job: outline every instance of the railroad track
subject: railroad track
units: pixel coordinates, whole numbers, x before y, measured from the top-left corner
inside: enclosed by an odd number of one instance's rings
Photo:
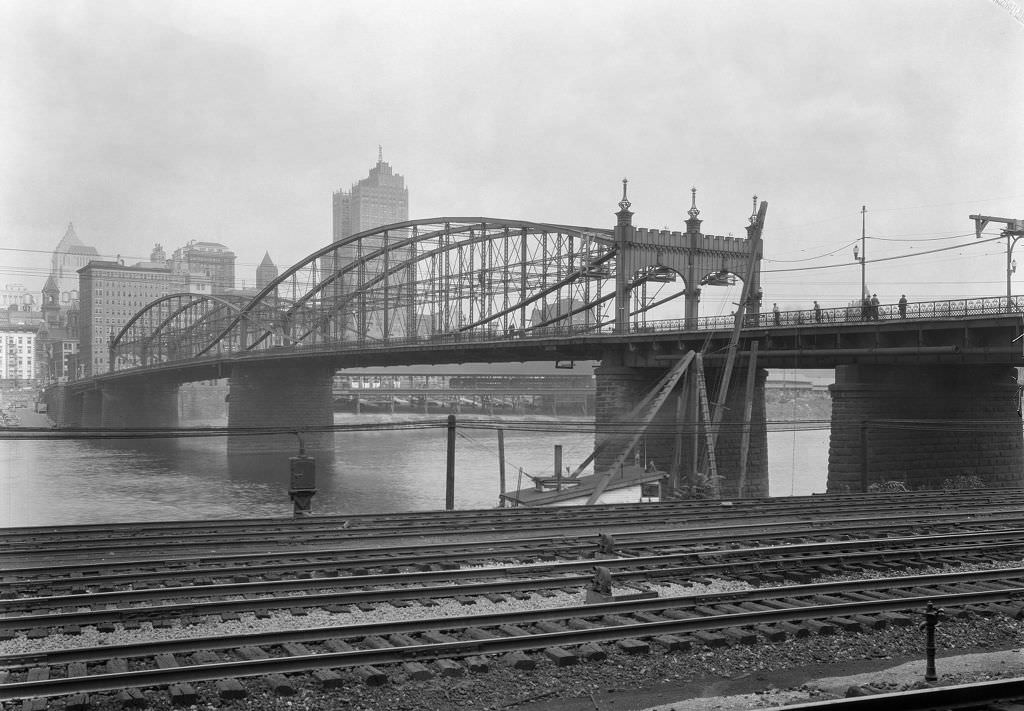
[[[56,629],[69,626],[240,613],[248,611],[281,609],[283,602],[290,609],[318,607],[337,610],[349,605],[371,605],[403,601],[535,592],[583,587],[590,583],[595,565],[607,568],[619,583],[642,586],[652,582],[686,584],[692,581],[712,578],[761,585],[787,581],[804,582],[827,575],[876,573],[946,564],[985,564],[1024,558],[1024,530],[772,546],[724,550],[710,554],[685,553],[637,557],[621,557],[521,566],[498,566],[342,576],[319,576],[311,574],[287,580],[252,581],[246,576],[235,576],[228,582],[171,586],[164,573],[154,573],[157,582],[139,580],[119,591],[99,583],[100,592],[89,592],[83,588],[61,595],[7,597],[0,606],[0,636],[27,629]]]
[[[606,658],[608,644],[627,654],[649,654],[653,646],[668,651],[686,650],[697,644],[712,648],[737,643],[777,642],[789,636],[850,632],[916,623],[930,600],[953,614],[1003,614],[1019,618],[1024,606],[1024,568],[871,579],[760,589],[710,595],[645,599],[514,612],[441,617],[238,635],[227,635],[64,650],[0,658],[0,669],[6,678],[0,688],[0,700],[115,691],[152,686],[169,686],[173,697],[194,695],[191,684],[214,680],[223,699],[244,692],[244,688],[226,680],[256,676],[275,679],[274,684],[296,684],[279,675],[307,672],[322,684],[343,683],[354,678],[382,683],[390,675],[402,674],[415,679],[433,675],[462,676],[468,670],[484,673],[496,660],[523,670],[534,668],[538,654],[560,666]]]
[[[522,669],[594,663],[609,655],[686,654],[723,645],[774,644],[781,640],[916,624],[928,599],[954,614],[1019,616],[1024,603],[1024,534],[1013,495],[984,495],[845,497],[825,505],[813,497],[784,506],[753,502],[656,505],[662,525],[653,527],[645,506],[599,507],[599,517],[553,513],[545,535],[533,535],[538,513],[501,512],[495,517],[454,514],[366,517],[341,529],[341,519],[262,522],[189,522],[178,539],[167,524],[90,529],[75,543],[79,531],[15,531],[0,539],[0,566],[6,561],[0,585],[0,649],[17,650],[0,658],[0,700],[23,699],[25,709],[42,708],[57,696],[69,711],[116,692],[127,705],[141,701],[143,687],[164,687],[176,704],[217,695],[225,701],[269,685],[278,693],[343,684],[403,683],[427,677],[480,674],[498,664]],[[618,594],[645,598],[583,605],[595,564],[611,570]],[[598,546],[597,532],[614,532],[614,555]],[[324,537],[299,545],[313,522]],[[269,537],[263,550],[247,550],[263,531]],[[402,532],[387,529],[404,521]]]
[[[968,515],[991,516],[1001,512],[1009,517],[1024,504],[1024,493],[982,494],[951,496],[925,492],[902,499],[879,495],[801,498],[792,500],[740,500],[717,506],[704,502],[683,502],[626,506],[589,507],[583,511],[516,509],[383,516],[313,517],[298,524],[293,520],[201,522],[186,522],[179,527],[165,524],[123,524],[111,526],[75,526],[64,530],[51,527],[22,529],[0,532],[0,562],[12,564],[20,557],[29,558],[45,554],[49,563],[58,557],[102,553],[113,556],[153,549],[162,555],[180,551],[222,551],[229,548],[311,547],[367,541],[384,548],[402,540],[435,536],[451,540],[471,538],[503,538],[509,529],[528,530],[551,537],[580,535],[593,529],[611,532],[675,528],[680,521],[697,528],[701,523],[714,523],[715,527],[739,521],[748,526],[782,520],[799,521],[807,525],[832,522],[838,517],[883,520],[891,517],[956,520]]]
[[[517,538],[506,535],[504,540],[448,543],[436,542],[390,547],[384,550],[377,546],[320,548],[256,553],[222,553],[211,555],[110,560],[102,549],[89,553],[97,562],[31,564],[47,553],[45,545],[32,550],[32,558],[7,564],[0,580],[0,598],[16,596],[32,586],[45,591],[83,592],[88,589],[110,589],[123,584],[165,584],[188,579],[205,583],[212,579],[273,577],[286,575],[329,576],[459,567],[500,562],[514,563],[587,558],[600,554],[596,529],[584,536],[532,537]],[[720,524],[711,529],[701,524],[647,531],[633,530],[614,536],[616,554],[639,556],[672,553],[706,553],[733,547],[776,545],[785,542],[820,542],[881,536],[904,537],[927,532],[934,534],[946,531],[993,532],[1012,529],[1019,524],[1019,513],[996,511],[889,516],[882,525],[875,516],[860,518],[840,518],[827,525],[820,522],[777,522]]]

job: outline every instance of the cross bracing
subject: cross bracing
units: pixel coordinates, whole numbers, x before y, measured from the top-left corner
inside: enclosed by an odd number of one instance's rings
[[[435,218],[387,225],[334,242],[302,259],[252,297],[216,297],[180,293],[157,300],[141,311],[111,341],[111,364],[117,370],[213,355],[283,348],[380,345],[471,332],[513,337],[536,334],[549,327],[595,331],[612,324],[616,254],[611,230],[485,218]]]

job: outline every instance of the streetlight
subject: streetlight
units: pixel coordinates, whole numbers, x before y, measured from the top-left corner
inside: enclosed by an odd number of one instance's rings
[[[862,318],[866,318],[868,315],[865,304],[866,292],[866,263],[865,220],[866,206],[862,206],[862,232],[860,250],[855,243],[853,251],[855,261],[860,261],[861,265],[861,295],[860,299]]]
[[[969,215],[970,219],[975,220],[976,232],[976,237],[981,238],[983,231],[989,222],[998,222],[1006,225],[1006,229],[1002,230],[1001,235],[1006,237],[1007,241],[1006,264],[1006,277],[1007,313],[1013,309],[1012,298],[1012,289],[1011,276],[1016,272],[1016,262],[1012,257],[1012,252],[1018,240],[1024,237],[1024,220],[982,215]]]

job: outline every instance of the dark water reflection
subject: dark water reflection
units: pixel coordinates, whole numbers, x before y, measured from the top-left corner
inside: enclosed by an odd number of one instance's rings
[[[126,440],[0,440],[0,526],[291,516],[288,494],[289,458],[298,453],[298,441],[287,439],[273,451],[257,451],[229,456],[225,437],[192,437],[184,439]],[[445,498],[446,431],[437,426],[424,429],[335,432],[333,453],[316,452],[318,491],[312,502],[314,513],[341,514],[443,509]],[[772,495],[806,494],[824,490],[824,472],[827,461],[827,432],[769,433],[769,462]],[[496,433],[492,430],[459,430],[456,449],[456,508],[489,508],[497,505],[499,489]],[[591,452],[592,434],[558,432],[555,420],[547,432],[506,430],[507,487],[517,488],[518,468],[534,474],[551,472],[555,444],[563,445],[564,463],[574,465]],[[338,422],[353,423],[353,416],[338,415]]]

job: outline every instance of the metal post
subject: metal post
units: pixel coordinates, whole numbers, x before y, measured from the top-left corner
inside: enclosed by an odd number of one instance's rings
[[[941,609],[935,608],[932,601],[928,601],[925,613],[925,622],[921,625],[926,631],[926,664],[925,681],[932,682],[938,680],[935,665],[935,655],[936,651],[935,638],[935,628],[938,623],[941,612]]]
[[[866,206],[862,206],[862,227],[861,250],[861,265],[862,279],[861,302],[863,309],[864,300],[867,296],[866,283],[866,257],[865,224]]]
[[[868,492],[869,480],[868,457],[868,429],[867,420],[861,422],[860,432],[861,464],[861,479],[862,493]]]
[[[504,438],[504,428],[497,428],[498,446],[499,468],[499,482],[500,494],[504,495],[506,491],[506,476],[505,461]],[[503,508],[507,506],[504,496],[499,496],[499,507]]]
[[[556,491],[561,491],[562,485],[562,445],[554,445],[554,464],[556,484]]]
[[[455,448],[456,418],[454,414],[449,414],[447,420],[447,456],[445,498],[446,504],[445,506],[446,510],[454,510],[455,460]]]

